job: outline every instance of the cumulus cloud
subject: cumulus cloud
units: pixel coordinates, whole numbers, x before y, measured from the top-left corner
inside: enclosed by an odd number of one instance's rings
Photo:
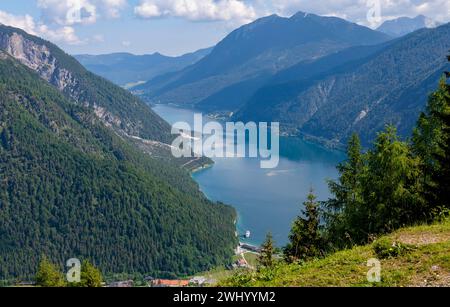
[[[328,16],[335,16],[365,25],[375,27],[387,20],[404,16],[413,17],[421,14],[440,22],[448,22],[450,18],[450,1],[446,0],[324,0],[317,1],[305,0],[274,0],[270,1],[262,0],[140,0],[139,5],[134,8],[135,14],[142,18],[158,18],[170,16],[179,17],[195,21],[206,21],[211,20],[232,21],[236,24],[249,22],[257,18],[274,13],[284,16],[289,16],[299,11]]]
[[[58,42],[64,42],[71,45],[76,45],[84,43],[78,38],[78,37],[75,32],[74,28],[67,26],[55,29],[50,29],[48,26],[44,25],[40,25],[38,29],[38,35],[42,36],[46,38],[51,41]]]
[[[89,41],[98,42],[103,42],[105,39],[95,35],[90,39],[81,40],[76,34],[74,26],[79,25],[86,25],[93,24],[101,17],[116,18],[120,17],[121,10],[127,6],[128,0],[36,0],[36,4],[42,14],[37,22],[31,15],[15,15],[0,11],[0,22],[4,24],[20,28],[31,34],[41,36],[55,42],[61,42],[73,45],[85,43]]]
[[[92,24],[96,22],[99,16],[103,16],[115,18],[120,17],[120,12],[127,4],[127,0],[37,0],[37,6],[41,9],[42,17],[47,23],[54,23],[65,26],[69,26],[77,24]]]
[[[0,23],[10,26],[22,29],[23,30],[30,34],[40,36],[52,41],[57,42],[62,42],[73,45],[83,43],[77,36],[74,29],[70,26],[58,27],[54,29],[51,29],[47,26],[41,23],[40,24],[36,23],[32,16],[28,15],[14,15],[0,10]]]
[[[38,0],[37,5],[41,11],[43,20],[47,23],[52,23],[65,26],[69,26],[77,24],[91,24],[96,22],[96,6],[92,4],[90,0]]]
[[[35,34],[35,23],[33,17],[29,15],[13,15],[6,12],[0,10],[0,23],[10,26],[15,27],[22,29],[27,32],[33,34]]]
[[[230,21],[242,23],[254,20],[257,16],[256,12],[253,6],[243,1],[237,0],[141,0],[140,4],[135,7],[135,14],[142,18],[155,18],[169,16],[186,18],[186,19],[194,21]]]

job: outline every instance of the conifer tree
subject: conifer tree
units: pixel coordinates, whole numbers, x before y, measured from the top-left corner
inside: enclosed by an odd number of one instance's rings
[[[446,193],[450,190],[448,186],[450,180],[448,167],[449,165],[449,157],[450,125],[449,121],[450,107],[450,87],[447,83],[445,78],[441,78],[438,90],[430,96],[426,110],[421,114],[414,132],[413,143],[412,147],[415,153],[422,161],[424,191],[424,195],[427,201],[427,211],[434,216],[440,212],[444,208],[450,208],[450,204]]]
[[[422,196],[422,185],[421,181],[422,173],[420,167],[420,160],[412,154],[409,145],[398,138],[396,129],[392,126],[388,126],[384,132],[379,133],[373,149],[369,150],[367,154],[367,173],[362,177],[363,194],[363,198],[366,209],[366,215],[369,219],[367,225],[362,229],[368,236],[372,235],[389,232],[401,227],[413,224],[422,221],[427,218],[424,209],[424,202]]]
[[[443,209],[450,209],[450,202],[449,198],[450,194],[450,113],[442,114],[442,118],[444,126],[443,128],[443,132],[445,136],[439,144],[440,152],[436,155],[436,159],[439,165],[439,172],[434,173],[432,176],[432,181],[434,182],[433,191],[432,191],[435,196],[436,204]]]
[[[258,260],[258,264],[261,268],[262,267],[270,268],[274,266],[275,262],[273,255],[274,255],[274,243],[272,234],[269,232],[266,237],[266,239],[262,246],[260,256],[259,254]]]
[[[323,203],[324,209],[324,217],[327,224],[327,230],[326,232],[327,240],[333,242],[334,245],[345,245],[352,241],[348,227],[349,224],[356,228],[360,227],[367,222],[363,211],[362,196],[362,191],[361,180],[364,173],[364,161],[365,157],[362,153],[362,149],[360,140],[357,134],[353,134],[349,141],[347,148],[347,153],[348,159],[344,162],[338,165],[337,169],[340,175],[338,181],[328,181],[329,188],[334,197]]]
[[[300,260],[307,260],[321,255],[322,251],[321,236],[319,227],[320,223],[319,205],[316,199],[317,199],[312,189],[311,190],[305,203],[304,201],[305,210],[302,212],[304,216],[299,216],[294,222],[289,238],[290,241],[284,250],[285,257],[288,262],[294,262]]]
[[[440,89],[441,93],[440,97],[442,105],[440,111],[433,115],[441,122],[441,137],[437,144],[438,149],[434,154],[438,167],[438,171],[433,173],[431,177],[432,185],[431,194],[434,196],[432,200],[436,201],[435,205],[443,208],[450,209],[450,203],[449,199],[450,191],[450,85],[443,80]],[[448,74],[446,78],[450,78]],[[448,58],[450,62],[450,56]]]
[[[372,149],[362,155],[357,136],[351,138],[348,149],[348,160],[338,167],[340,177],[337,182],[330,182],[330,189],[335,197],[324,203],[326,227],[325,231],[327,242],[332,243],[333,247],[341,248],[350,247],[356,244],[363,244],[369,242],[375,235],[388,232],[403,226],[426,220],[426,215],[424,211],[422,176],[419,159],[412,154],[409,145],[399,139],[395,127],[389,126],[379,134]]]

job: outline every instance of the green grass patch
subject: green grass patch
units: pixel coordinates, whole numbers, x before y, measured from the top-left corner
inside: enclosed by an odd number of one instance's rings
[[[247,270],[240,270],[231,276],[224,279],[220,282],[220,286],[267,287],[334,287],[394,287],[417,286],[450,286],[450,220],[443,223],[429,226],[420,226],[403,229],[392,234],[380,238],[372,244],[338,252],[321,259],[314,260],[303,264],[287,264],[280,262],[274,269],[264,269],[259,272]],[[368,260],[374,258],[379,259],[381,263],[381,283],[370,283],[367,279],[367,273],[372,268],[368,266]]]

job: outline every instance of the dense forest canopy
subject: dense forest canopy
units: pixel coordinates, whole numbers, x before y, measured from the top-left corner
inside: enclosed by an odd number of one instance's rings
[[[146,155],[103,124],[92,111],[64,96],[33,72],[2,52],[0,56],[0,279],[29,278],[36,272],[41,256],[46,255],[53,261],[60,264],[73,257],[92,260],[104,273],[137,273],[167,276],[193,273],[229,261],[236,243],[234,224],[235,214],[231,207],[212,203],[205,198],[187,172]]]

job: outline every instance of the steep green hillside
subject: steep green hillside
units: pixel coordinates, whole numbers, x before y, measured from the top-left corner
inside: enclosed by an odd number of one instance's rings
[[[39,73],[42,78],[56,87],[68,97],[85,106],[90,108],[107,124],[120,133],[167,143],[173,138],[170,134],[170,126],[151,110],[147,105],[127,91],[88,71],[72,57],[53,44],[16,28],[0,25],[0,49],[5,51],[23,64]]]
[[[46,255],[52,260],[61,264],[71,257],[87,258],[99,266],[104,273],[138,273],[158,275],[189,274],[229,261],[236,243],[234,224],[235,214],[231,207],[209,202],[200,191],[187,172],[160,160],[151,158],[104,124],[93,111],[67,98],[33,72],[4,53],[0,51],[0,279],[29,278],[34,275],[41,256]]]
[[[280,264],[275,269],[269,270],[265,269],[258,273],[246,271],[235,275],[228,279],[221,282],[221,286],[271,286],[294,287],[328,287],[332,286],[349,287],[366,287],[375,286],[388,287],[411,286],[419,287],[434,286],[450,286],[450,219],[443,223],[430,226],[421,226],[404,229],[385,237],[380,238],[371,245],[363,246],[335,253],[323,259],[310,261],[303,264]],[[367,279],[367,273],[372,268],[367,266],[367,261],[372,258],[379,258],[381,262],[381,283],[370,283]],[[386,257],[381,257],[384,251],[392,256]],[[395,242],[397,247],[392,247]]]

